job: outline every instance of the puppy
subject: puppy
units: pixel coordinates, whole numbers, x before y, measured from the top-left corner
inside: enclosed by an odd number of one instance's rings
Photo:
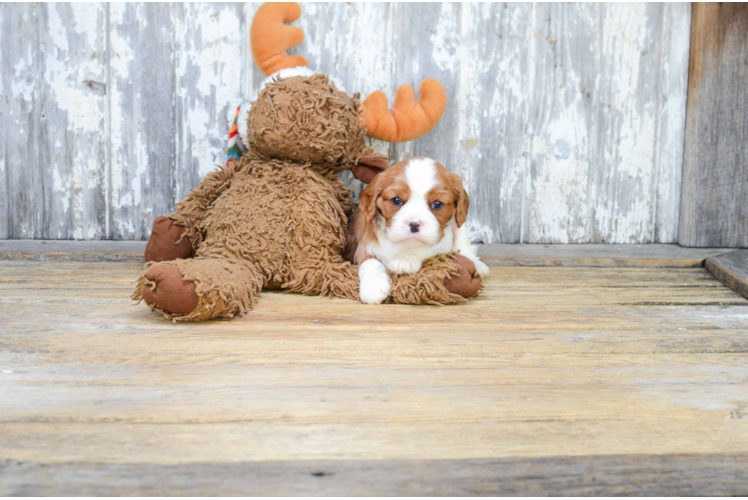
[[[374,304],[383,302],[390,294],[390,282],[387,269],[399,274],[417,273],[425,259],[442,253],[456,251],[473,261],[479,276],[487,276],[490,269],[478,258],[475,248],[471,246],[464,223],[468,214],[469,199],[459,176],[450,172],[442,165],[429,158],[412,158],[400,162],[376,176],[360,195],[360,203],[346,233],[347,244],[345,257],[359,266],[360,298],[363,303]]]

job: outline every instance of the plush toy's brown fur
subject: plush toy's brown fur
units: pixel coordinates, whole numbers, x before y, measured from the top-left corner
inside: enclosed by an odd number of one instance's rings
[[[145,301],[152,308],[173,319],[193,321],[246,314],[262,288],[282,289],[290,292],[358,299],[358,269],[341,257],[345,242],[344,232],[352,205],[352,196],[335,174],[347,168],[381,168],[385,158],[375,154],[364,143],[364,128],[359,124],[359,101],[338,90],[324,75],[288,77],[268,84],[253,104],[248,118],[250,153],[207,176],[177,207],[168,219],[156,219],[146,256],[152,261],[139,280],[132,298]],[[428,260],[417,274],[404,276],[393,275],[391,302],[412,304],[460,302],[479,291],[480,284],[464,261],[447,255]],[[184,241],[190,241],[192,259],[185,246]]]
[[[400,88],[391,114],[381,93],[374,93],[363,106],[330,83],[327,77],[309,72],[296,72],[307,76],[286,76],[267,84],[248,112],[246,138],[251,152],[208,175],[177,207],[171,217],[157,217],[145,254],[149,266],[140,278],[133,296],[170,318],[193,321],[246,314],[261,288],[358,299],[357,269],[340,256],[345,243],[344,231],[352,205],[351,195],[335,174],[349,167],[358,179],[369,183],[378,172],[388,167],[387,158],[373,153],[364,143],[364,134],[390,141],[410,140],[427,132],[437,123],[446,106],[446,94],[438,82],[426,79],[421,86],[421,98],[417,103],[409,85]],[[443,304],[461,301],[479,292],[482,284],[469,260],[459,255],[442,255],[426,261],[419,273],[402,276],[392,275],[391,302],[415,304]],[[298,19],[301,13],[298,4],[269,3],[259,8],[251,29],[253,54],[258,65],[266,74],[307,63],[302,57],[285,55],[284,51],[304,39],[300,30],[283,24]]]

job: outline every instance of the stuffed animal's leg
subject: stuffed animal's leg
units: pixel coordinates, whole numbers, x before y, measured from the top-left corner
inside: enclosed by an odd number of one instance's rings
[[[282,286],[286,291],[308,295],[319,295],[358,300],[359,292],[359,281],[357,267],[353,266],[339,255],[331,255],[327,259],[317,260],[311,260],[300,263],[294,271],[294,279]]]
[[[198,321],[221,317],[231,317],[245,314],[249,311],[263,284],[263,278],[254,263],[242,261],[238,262],[223,258],[199,258],[169,261],[150,265],[137,282],[137,287],[132,297],[135,301],[145,300],[151,309],[158,311],[170,318],[182,321]]]
[[[388,302],[402,304],[445,304],[465,302],[467,298],[478,294],[482,288],[482,280],[475,275],[475,268],[470,260],[460,255],[450,254],[442,254],[426,260],[417,273],[398,275],[390,272],[391,290]]]
[[[240,165],[238,161],[231,161],[227,166],[211,172],[178,204],[174,213],[167,217],[161,215],[155,219],[151,235],[145,250],[145,261],[160,262],[191,257],[202,241],[203,236],[199,226],[206,211],[219,196],[228,188]]]

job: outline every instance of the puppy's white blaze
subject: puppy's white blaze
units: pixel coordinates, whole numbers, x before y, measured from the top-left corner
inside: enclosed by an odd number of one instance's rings
[[[385,266],[379,261],[375,259],[369,259],[359,265],[360,292],[359,296],[362,303],[367,304],[378,304],[386,300],[389,295],[391,287],[390,281]]]
[[[428,192],[436,186],[436,168],[435,161],[429,158],[417,158],[411,160],[406,167],[405,171],[406,179],[413,193],[420,191],[420,194],[425,197]]]
[[[405,168],[405,176],[411,192],[408,200],[392,218],[391,226],[387,231],[387,235],[392,241],[405,243],[409,241],[420,244],[435,245],[439,240],[440,224],[435,215],[431,212],[428,202],[428,193],[437,185],[435,161],[430,158],[412,159]],[[410,227],[411,222],[419,223],[419,233],[412,233]]]

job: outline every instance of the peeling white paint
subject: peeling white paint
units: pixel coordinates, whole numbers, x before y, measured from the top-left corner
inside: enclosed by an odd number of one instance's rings
[[[469,238],[472,243],[476,243],[480,242],[485,243],[492,242],[496,242],[496,238],[492,229],[473,220],[468,219],[465,223],[468,230]]]
[[[432,45],[432,57],[437,66],[444,71],[454,72],[458,65],[459,45],[458,40],[455,34],[454,18],[444,4],[440,4],[441,9],[439,13],[438,24],[431,32],[430,38]]]
[[[226,144],[228,137],[228,128],[237,107],[245,98],[242,94],[242,47],[245,42],[240,11],[227,9],[224,5],[196,4],[184,6],[186,15],[176,18],[176,35],[182,50],[176,54],[178,87],[178,96],[184,110],[184,122],[180,125],[185,132],[179,138],[178,158],[183,158],[180,167],[187,169],[189,165],[195,163],[197,167],[196,177],[201,178],[225,162]],[[193,187],[191,181],[188,186],[181,182],[177,184],[177,191],[184,192]],[[177,172],[177,180],[184,178]]]
[[[391,100],[400,83],[418,84],[424,77],[438,77],[448,90],[449,105],[442,123],[421,140],[394,146],[373,140],[375,150],[392,155],[393,163],[402,155],[428,154],[461,175],[472,200],[468,225],[473,239],[491,242],[563,243],[578,242],[644,243],[674,241],[677,234],[687,82],[690,10],[688,5],[515,4],[407,5],[360,3],[356,4],[304,4],[298,25],[308,34],[304,43],[290,52],[307,56],[313,68],[339,78],[350,93],[383,90]],[[17,178],[22,169],[15,158],[28,162],[47,156],[50,164],[40,167],[53,213],[44,215],[30,203],[20,209],[12,228],[0,216],[0,233],[23,238],[43,234],[64,238],[101,238],[107,230],[100,227],[101,191],[107,192],[111,234],[119,238],[147,238],[152,221],[223,161],[229,124],[237,107],[263,79],[252,63],[248,37],[249,23],[259,3],[249,5],[219,4],[152,5],[138,4],[47,4],[34,7],[6,4],[2,9],[23,19],[24,34],[36,33],[45,50],[27,43],[26,51],[2,55],[1,64],[12,78],[2,94],[13,102],[3,113],[11,162],[0,167]],[[34,151],[19,155],[37,126],[45,126],[44,156]],[[151,86],[154,75],[162,75],[174,89]],[[106,161],[111,163],[110,179],[101,184]],[[43,179],[35,177],[22,186],[41,186]],[[348,176],[346,182],[357,190],[362,187]],[[40,229],[41,220],[51,220],[51,227]]]

